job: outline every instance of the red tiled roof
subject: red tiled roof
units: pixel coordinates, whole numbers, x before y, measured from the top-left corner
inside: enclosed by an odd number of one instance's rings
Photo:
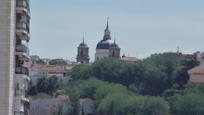
[[[201,65],[200,65],[188,71],[189,74],[203,74],[204,76],[204,64],[203,64]]]
[[[139,60],[135,57],[122,57],[121,60],[126,61],[134,62]]]
[[[63,67],[48,67],[47,70],[52,71],[64,71],[66,69]]]
[[[47,74],[48,77],[64,77],[64,74],[59,73],[61,74],[58,73],[56,74]]]

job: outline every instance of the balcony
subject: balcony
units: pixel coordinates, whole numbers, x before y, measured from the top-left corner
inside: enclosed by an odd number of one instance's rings
[[[16,52],[22,52],[28,54],[29,52],[28,47],[27,49],[27,45],[26,47],[23,43],[22,45],[16,45]]]
[[[27,14],[30,18],[30,14],[29,1],[28,0],[17,0],[16,3],[16,12],[22,14]]]
[[[25,22],[21,21],[20,21],[16,23],[16,34],[19,36],[21,40],[25,40],[29,41],[30,37],[29,32],[29,24]]]
[[[15,96],[15,99],[14,104],[15,102],[14,110],[16,113],[21,112],[23,112],[30,107],[30,104],[29,99],[25,98],[25,96]]]
[[[23,45],[16,45],[16,54],[19,58],[21,60],[25,60],[25,61],[29,60],[30,56],[29,58],[29,48],[28,50],[27,46]]]
[[[16,71],[16,75],[15,76],[17,81],[19,81],[20,80],[22,85],[23,83],[25,87],[26,88],[22,90],[27,90],[28,88],[29,83],[31,80],[31,78],[27,75],[29,74],[29,70],[28,69],[24,71],[28,71],[26,72],[23,71],[22,73],[19,69],[17,70]],[[17,66],[17,68],[20,67],[22,66]],[[25,68],[27,67],[23,67],[21,68]],[[23,73],[24,73],[24,74],[23,75]],[[22,80],[23,80],[23,81],[22,82]],[[21,91],[21,93],[22,93],[22,92]]]
[[[20,21],[16,23],[16,31],[17,35],[18,35],[23,38],[25,39],[23,40],[29,40],[30,39],[29,30],[29,24],[25,22],[21,21]],[[24,38],[25,37],[27,38]]]
[[[16,67],[16,74],[22,74],[28,76],[29,76],[29,72],[28,68],[22,67]]]
[[[29,99],[24,96],[21,96],[21,101],[25,102],[29,104],[30,100],[29,102]]]

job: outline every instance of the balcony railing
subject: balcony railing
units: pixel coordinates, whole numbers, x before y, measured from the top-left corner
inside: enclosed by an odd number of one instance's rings
[[[16,31],[19,38],[19,39],[24,40],[25,40],[29,41],[30,37],[29,33],[30,31],[29,26],[29,22],[21,21],[17,21],[16,24]]]
[[[28,23],[21,21],[20,21],[16,23],[16,29],[20,29],[27,30],[29,27]]]
[[[22,67],[16,67],[16,74],[23,74],[29,76],[29,72],[28,68]]]
[[[22,45],[16,45],[16,52],[20,52],[28,54],[29,53],[29,49],[27,47],[27,45],[26,47],[23,43]]]
[[[22,7],[30,9],[29,8],[29,1],[27,0],[17,0],[16,5],[18,7]]]

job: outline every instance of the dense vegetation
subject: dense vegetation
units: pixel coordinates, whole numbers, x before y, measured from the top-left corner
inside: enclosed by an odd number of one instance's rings
[[[95,107],[95,111],[97,115],[204,115],[204,84],[192,84],[188,83],[189,77],[187,71],[192,68],[199,64],[193,60],[187,60],[180,55],[173,53],[165,53],[163,54],[153,55],[150,57],[141,61],[135,62],[127,62],[115,59],[105,59],[94,63],[90,65],[79,65],[74,68],[68,73],[72,76],[73,81],[63,88],[62,94],[69,95],[73,109],[70,115],[81,115],[80,111],[79,98],[90,98],[96,101]]]
[[[146,59],[134,63],[132,62],[126,62],[115,59],[106,59],[96,62],[91,65],[80,65],[75,67],[70,73],[74,81],[68,86],[66,91],[73,101],[74,108],[78,107],[77,103],[77,98],[91,98],[96,101],[96,109],[97,115],[171,115],[204,115],[204,84],[196,85],[198,84],[188,84],[189,77],[187,71],[192,68],[199,64],[193,60],[187,60],[180,55],[173,53],[165,53],[163,54],[153,55]],[[77,115],[77,109],[75,109],[75,115]]]
[[[196,62],[192,60],[184,60],[180,55],[173,53],[164,53],[166,54],[154,55],[142,61],[136,62],[134,63],[126,62],[114,59],[106,59],[99,61],[98,61],[91,65],[80,65],[74,68],[72,72],[71,71],[71,75],[74,80],[78,80],[81,79],[85,80],[89,78],[94,77],[100,80],[116,83],[119,83],[128,87],[128,88],[136,93],[144,95],[150,95],[155,96],[160,95],[166,91],[166,90],[173,89],[183,89],[187,82],[189,78],[187,71],[188,70],[193,67],[197,65],[197,62]]]
[[[45,77],[38,79],[37,84],[36,86],[31,86],[28,93],[30,94],[28,95],[33,95],[33,96],[39,93],[45,93],[51,95],[53,95],[54,92],[56,92],[56,90],[60,88],[61,85],[59,83],[57,77],[53,77],[47,78],[49,77]]]
[[[67,89],[67,93],[70,97],[73,103],[73,107],[75,108],[79,108],[78,101],[79,98],[91,98],[97,101],[95,106],[96,112],[97,115],[169,115],[170,109],[170,108],[167,101],[166,101],[160,97],[144,96],[137,95],[130,91],[124,86],[120,84],[119,84],[104,82],[100,80],[92,79],[88,79],[90,80],[81,80],[71,83]],[[73,110],[73,115],[78,115],[78,109]]]

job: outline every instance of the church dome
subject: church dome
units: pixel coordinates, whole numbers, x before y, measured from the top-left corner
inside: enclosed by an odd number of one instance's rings
[[[113,41],[111,40],[104,40],[106,41],[103,40],[101,41],[97,44],[96,50],[97,49],[109,49],[113,43]]]
[[[112,46],[110,47],[119,48],[118,44],[114,43],[110,45]]]
[[[99,42],[97,45],[96,49],[109,49],[110,48],[110,44],[109,43]]]

